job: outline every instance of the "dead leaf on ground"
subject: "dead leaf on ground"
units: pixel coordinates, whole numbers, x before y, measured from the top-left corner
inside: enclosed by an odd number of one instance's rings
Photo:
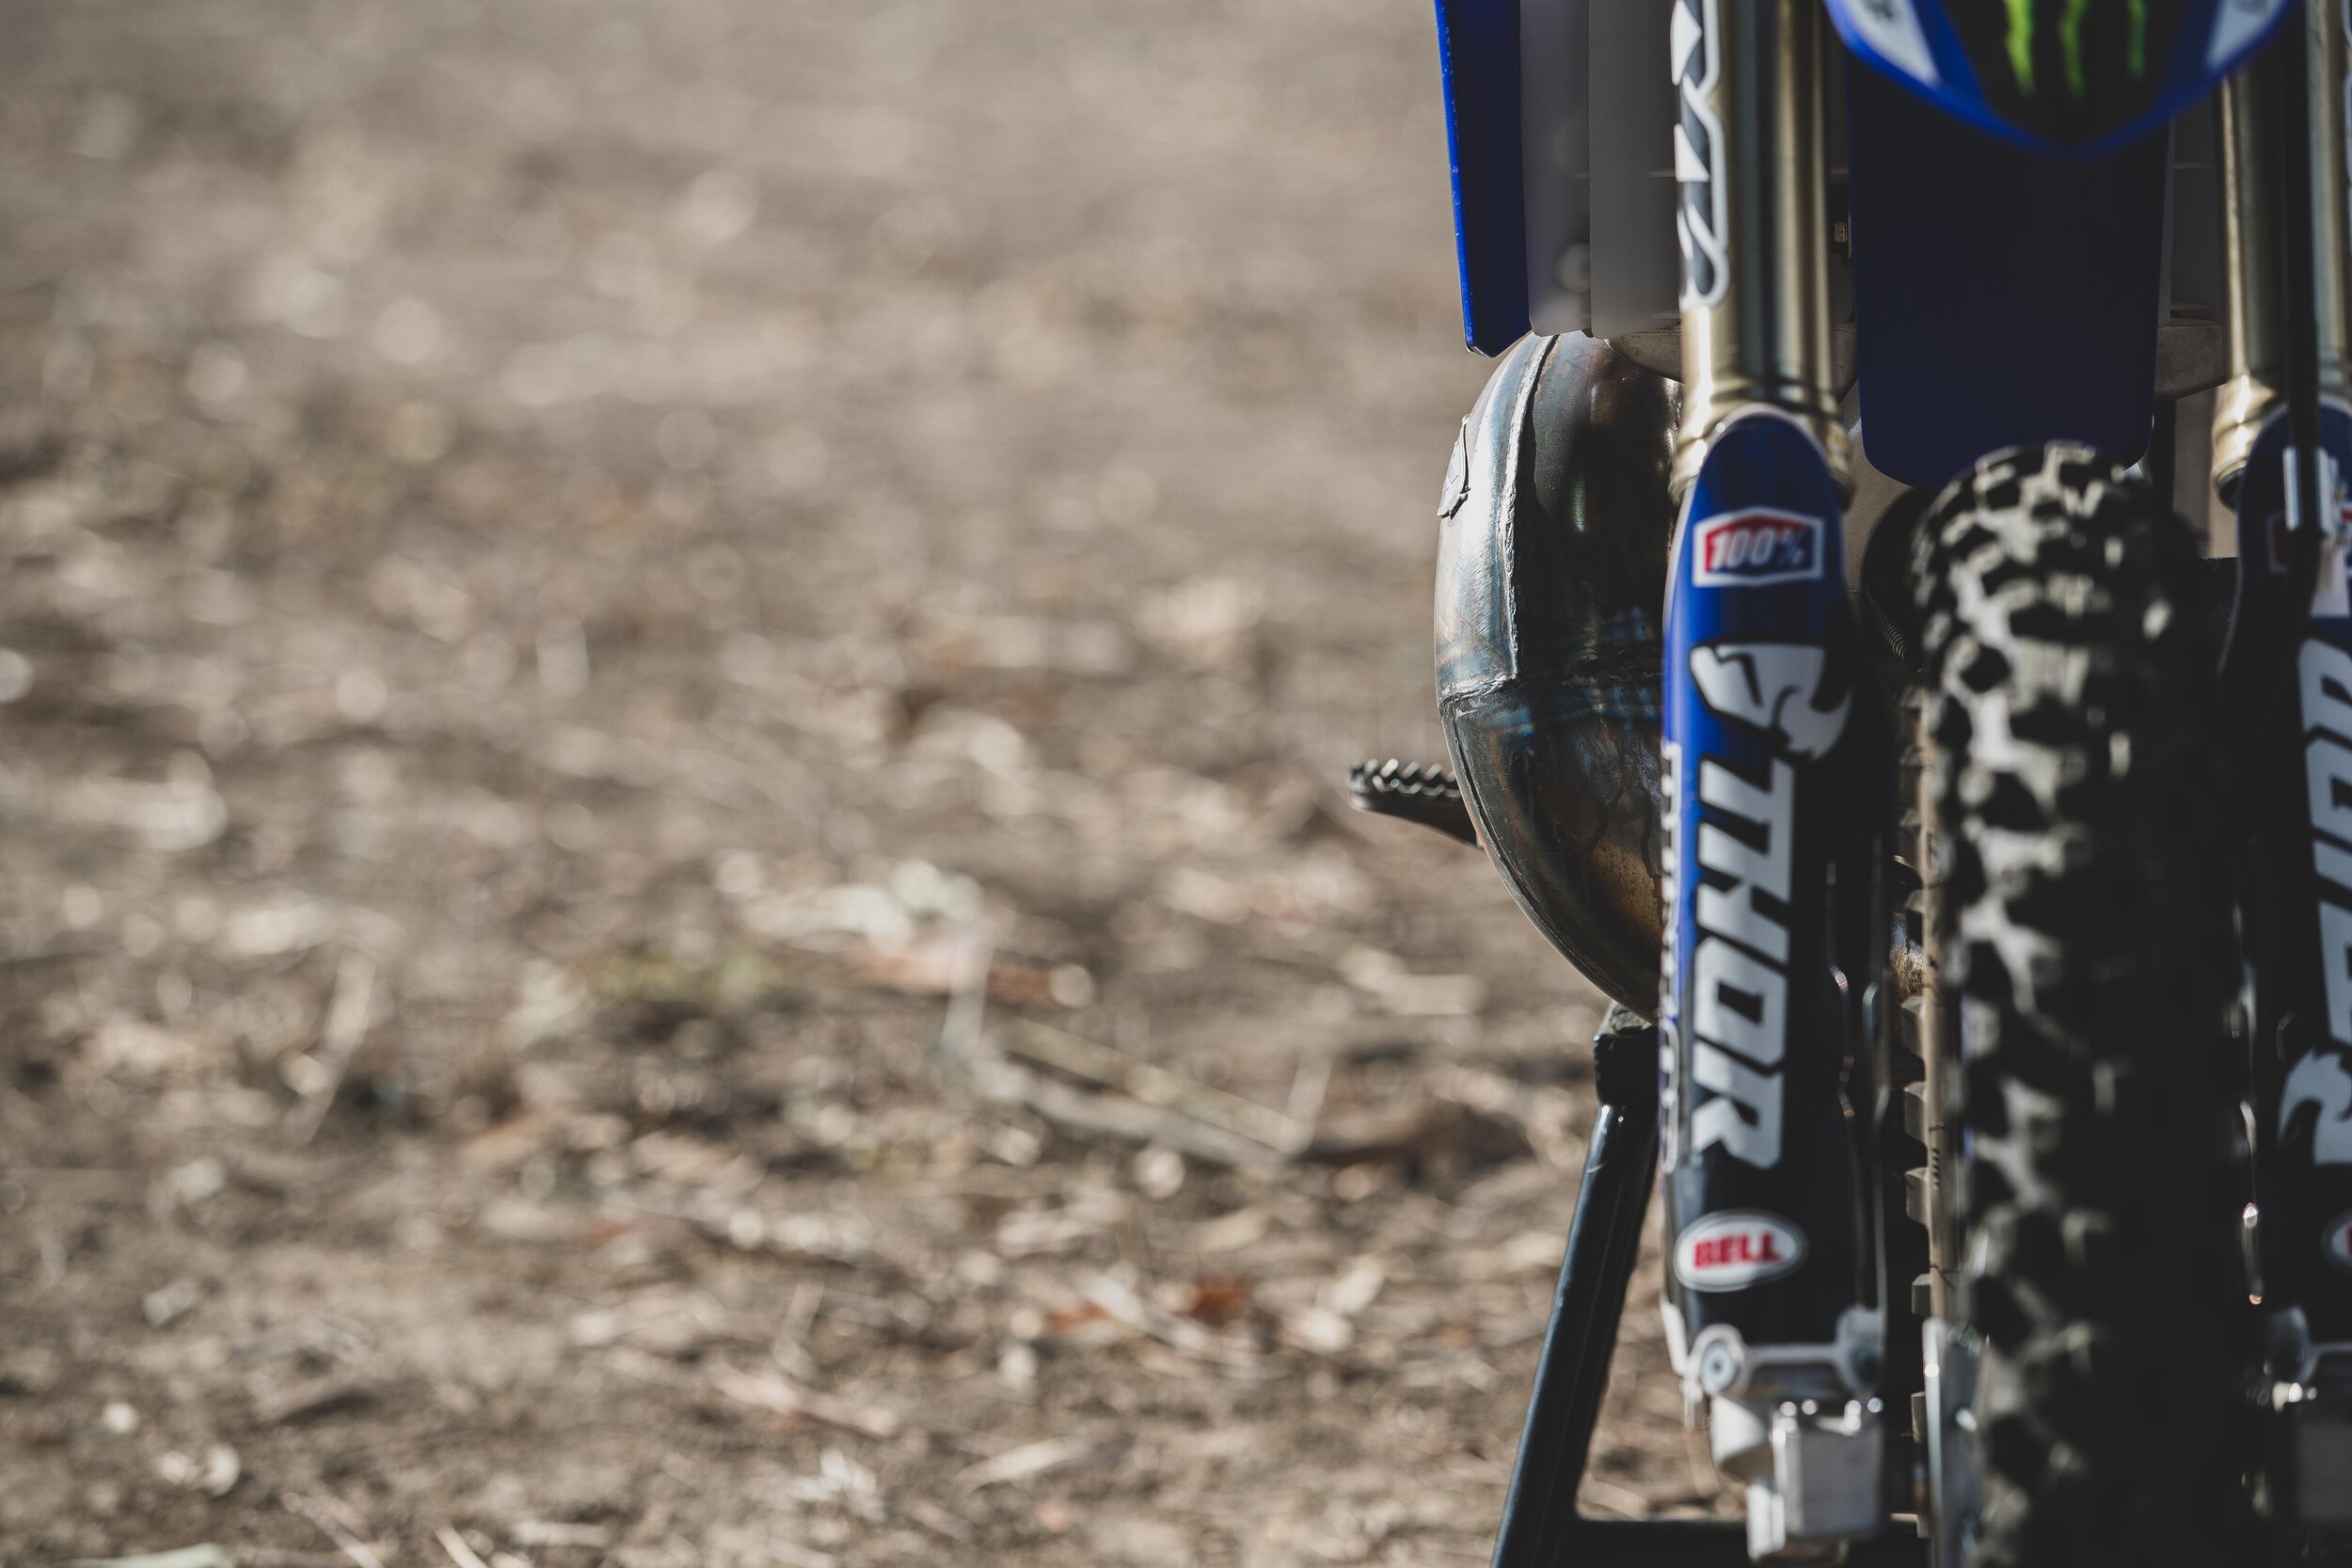
[[[1134,1331],[1095,1301],[1085,1301],[1054,1309],[1043,1316],[1041,1337],[1078,1345],[1112,1343],[1129,1337]]]
[[[920,997],[956,994],[966,983],[974,963],[974,948],[966,933],[941,929],[898,944],[868,944],[851,959],[851,974],[864,984]],[[1093,979],[1081,965],[1030,962],[999,955],[990,958],[985,981],[988,1000],[1008,1006],[1034,1007],[1068,1007],[1084,1006],[1093,995]]]
[[[557,1131],[556,1119],[547,1112],[532,1111],[516,1115],[470,1137],[461,1148],[461,1157],[469,1164],[484,1170],[498,1170],[520,1164],[549,1142]]]
[[[974,1492],[996,1485],[1023,1481],[1080,1465],[1105,1465],[1124,1456],[1127,1445],[1121,1442],[1103,1442],[1073,1437],[1048,1439],[1025,1445],[975,1465],[959,1473],[955,1481],[963,1491]]]
[[[1202,1275],[1189,1282],[1182,1310],[1184,1315],[1213,1327],[1222,1327],[1244,1317],[1250,1309],[1253,1292],[1250,1280],[1232,1275]]]
[[[527,1548],[541,1547],[576,1546],[601,1549],[612,1544],[612,1531],[609,1527],[564,1521],[526,1520],[516,1524],[511,1533],[512,1544]]]
[[[65,1568],[236,1568],[236,1559],[228,1549],[215,1544],[207,1543],[180,1548],[117,1558],[72,1560]]]
[[[331,1374],[255,1394],[253,1404],[254,1418],[260,1425],[269,1426],[302,1420],[363,1404],[376,1396],[378,1386],[371,1380],[338,1374]]]
[[[897,1412],[800,1386],[774,1373],[738,1370],[724,1366],[712,1369],[712,1387],[734,1403],[776,1414],[802,1417],[882,1440],[898,1434],[903,1424]]]

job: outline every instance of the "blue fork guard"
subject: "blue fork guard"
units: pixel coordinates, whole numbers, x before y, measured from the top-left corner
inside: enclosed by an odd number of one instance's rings
[[[2246,942],[2254,958],[2253,1015],[2263,1279],[2265,1304],[2303,1308],[2315,1343],[2352,1341],[2352,616],[2313,613],[2297,656],[2290,660],[2265,630],[2291,625],[2282,455],[2288,437],[2282,413],[2270,420],[2249,457],[2238,498],[2239,586],[2231,661],[2295,684],[2293,692],[2247,692],[2240,701],[2277,700],[2277,717],[2254,741],[2258,757],[2243,780],[2254,841]],[[2331,404],[2323,407],[2322,438],[2345,472],[2352,473],[2352,412]]]
[[[1872,70],[1849,73],[1850,150],[1863,446],[1873,467],[1906,484],[1937,489],[1981,456],[2010,446],[2073,439],[2127,463],[2142,455],[2151,431],[2165,220],[2168,139],[2162,131],[2106,157],[2082,162],[2040,156],[1965,125]]]
[[[1692,1338],[1711,1323],[1730,1323],[1748,1344],[1827,1344],[1844,1310],[1877,1297],[1857,1142],[1862,1003],[1875,977],[1870,915],[1891,800],[1880,708],[1864,679],[1845,591],[1839,499],[1820,448],[1793,420],[1759,411],[1736,418],[1718,434],[1686,500],[1670,569],[1664,661],[1669,940],[1661,981],[1661,1152],[1673,1236],[1668,1280]]]

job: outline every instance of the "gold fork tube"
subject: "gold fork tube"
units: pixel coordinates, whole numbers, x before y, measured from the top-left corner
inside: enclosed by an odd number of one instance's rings
[[[2267,54],[2222,82],[2218,101],[2230,377],[2217,391],[2213,430],[2213,476],[2217,495],[2233,503],[2238,480],[2265,421],[2283,404],[2286,354],[2283,301],[2280,294],[2280,171],[2268,107],[2281,91],[2303,90],[2309,96],[2319,381],[2323,397],[2346,398],[2352,348],[2352,199],[2347,199],[2346,103],[2348,47],[2348,0],[2312,0],[2303,9],[2308,37],[2306,81],[2284,82],[2278,57]]]
[[[1673,483],[1678,497],[1695,477],[1708,440],[1726,420],[1743,409],[1764,405],[1794,417],[1820,440],[1842,492],[1851,487],[1847,445],[1835,394],[1829,277],[1824,115],[1823,12],[1812,0],[1677,0],[1701,24],[1695,42],[1675,65],[1682,112],[1677,143],[1684,265],[1682,332],[1685,394]]]

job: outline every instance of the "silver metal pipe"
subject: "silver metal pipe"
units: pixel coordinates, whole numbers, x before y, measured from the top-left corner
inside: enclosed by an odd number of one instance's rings
[[[1694,478],[1713,432],[1740,409],[1763,404],[1795,417],[1820,441],[1841,490],[1851,487],[1846,438],[1836,414],[1828,256],[1822,11],[1812,0],[1677,0],[1697,27],[1676,27],[1689,46],[1674,63],[1681,111],[1677,141],[1684,271],[1682,345],[1685,395],[1673,484],[1678,497]]]

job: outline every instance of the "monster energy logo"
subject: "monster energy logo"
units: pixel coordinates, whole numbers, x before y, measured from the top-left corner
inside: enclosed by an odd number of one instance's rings
[[[2005,0],[2008,22],[2007,52],[2019,90],[2029,99],[2039,94],[2036,60],[2039,21],[2042,8],[2033,0]],[[2083,35],[2094,0],[2058,0],[2056,30],[2066,91],[2077,103],[2090,93],[2083,44]],[[2140,82],[2145,77],[2147,44],[2147,0],[2123,0],[2125,23],[2125,65],[2132,81]]]

